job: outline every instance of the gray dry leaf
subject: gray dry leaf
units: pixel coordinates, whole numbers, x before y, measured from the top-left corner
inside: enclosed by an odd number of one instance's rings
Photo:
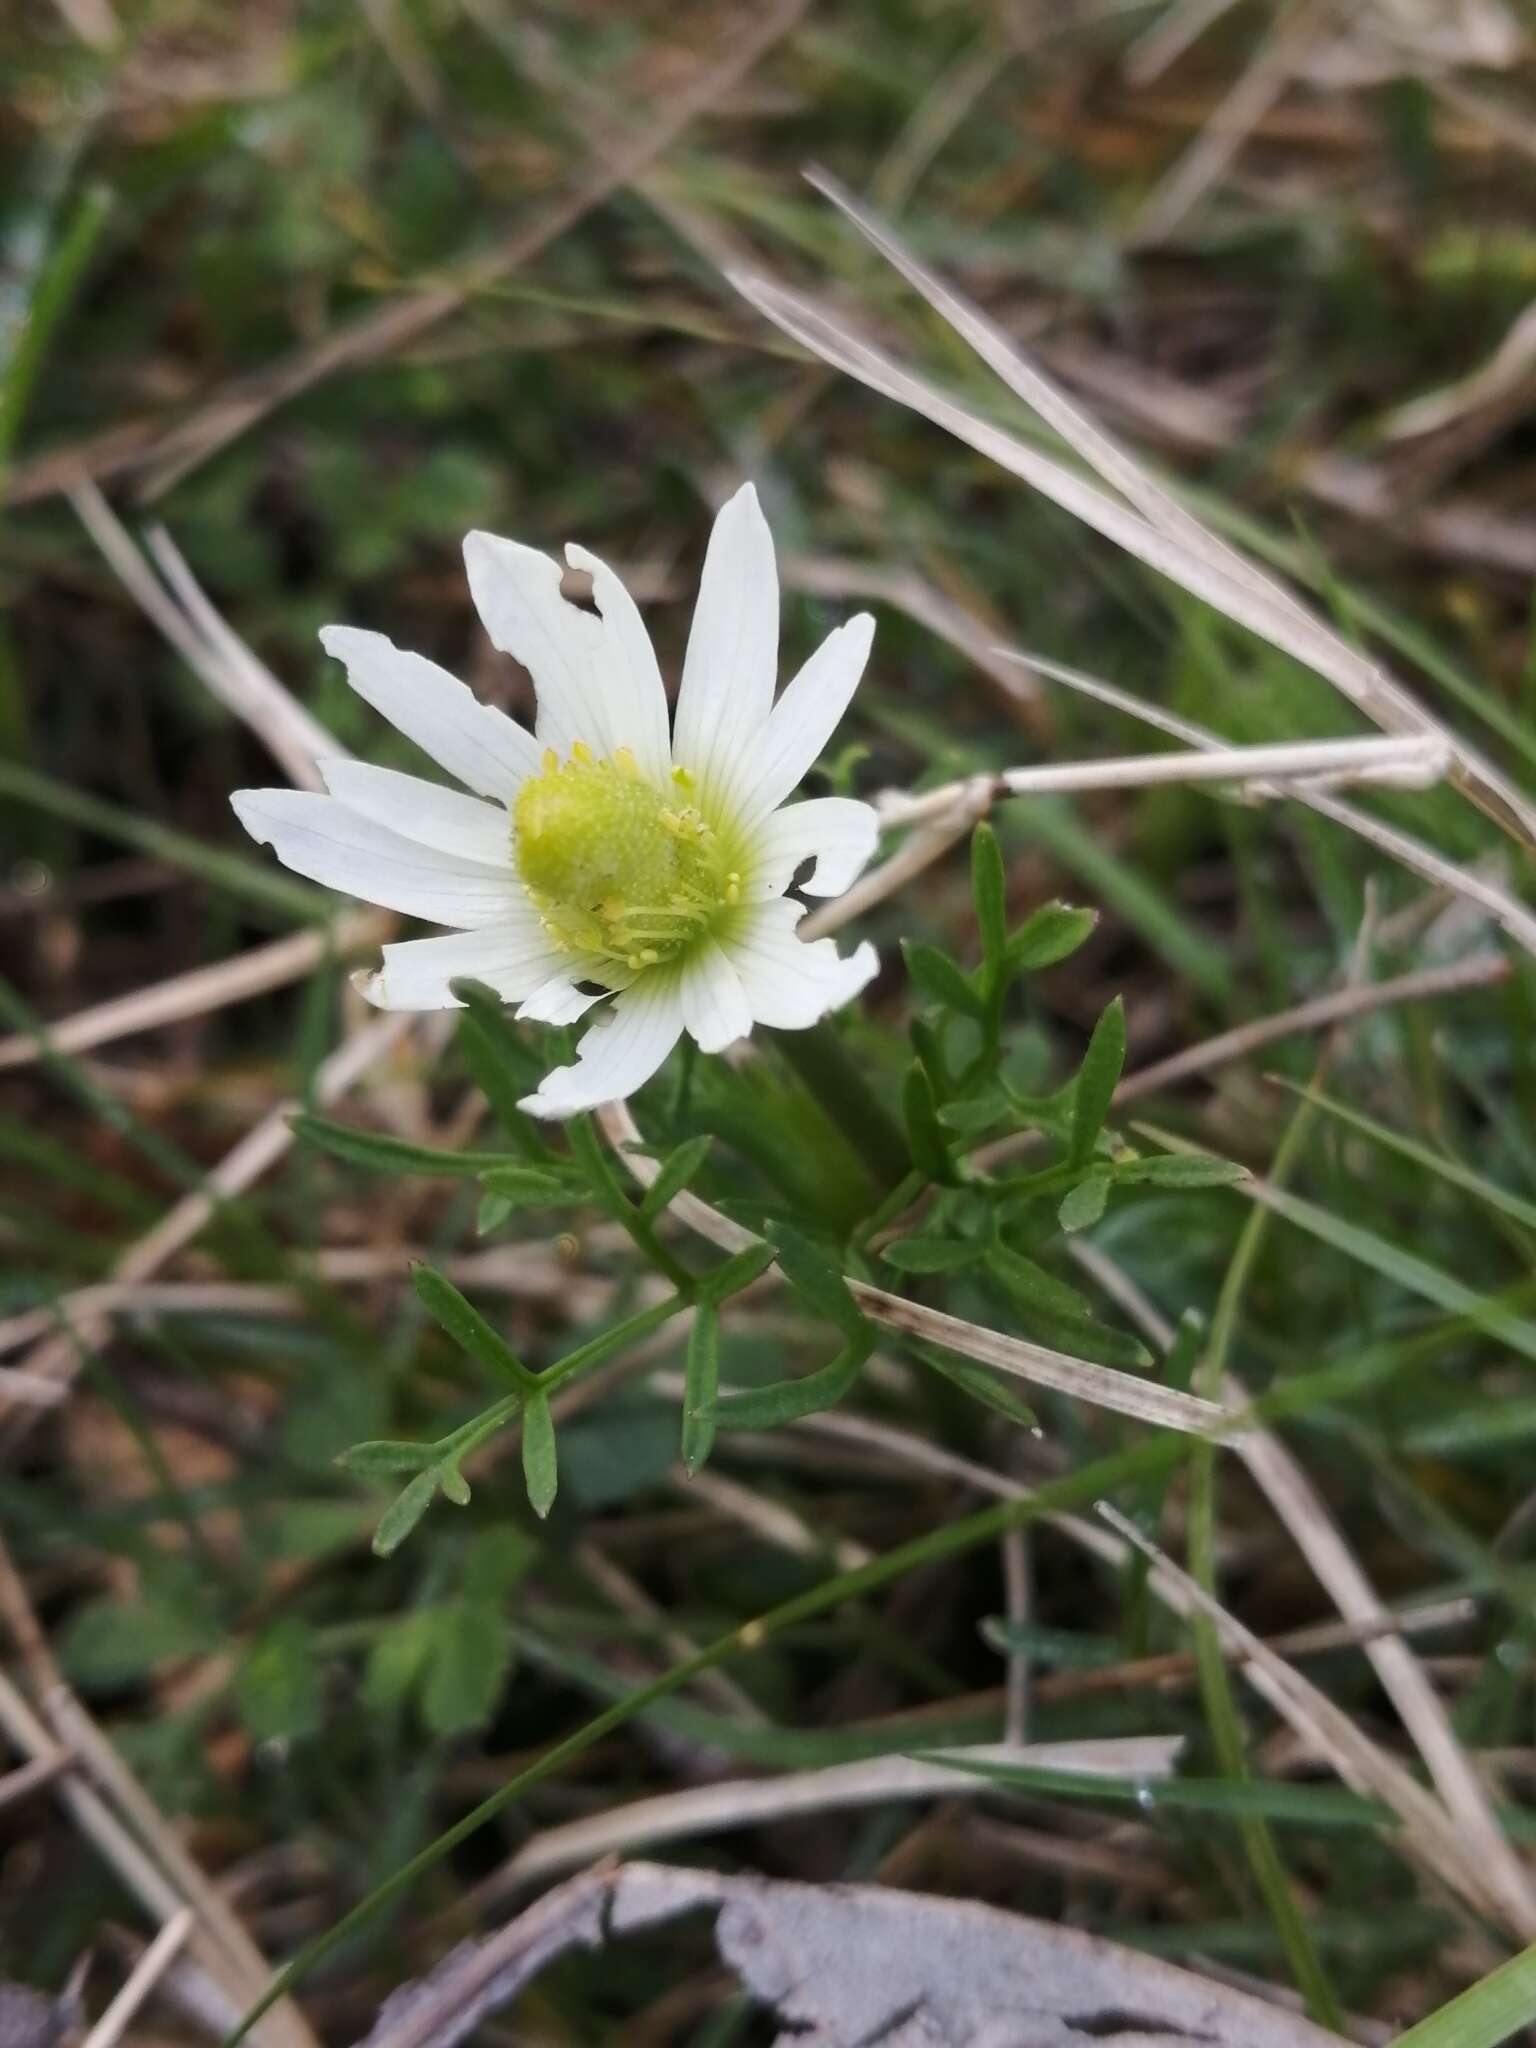
[[[0,2048],[57,2048],[76,2022],[78,2007],[74,1998],[54,1998],[34,1989],[8,1982],[0,1982]]]
[[[787,1883],[637,1862],[590,1871],[554,1891],[497,1934],[461,1945],[427,1978],[399,1990],[386,2003],[362,2048],[454,2048],[489,2014],[506,2005],[555,1957],[696,1910],[716,1913],[715,1940],[722,1957],[780,2022],[779,2048],[1085,2048],[1093,2042],[1120,2048],[1337,2048],[1337,2037],[1262,2001],[1093,1936],[975,1904],[870,1887]]]

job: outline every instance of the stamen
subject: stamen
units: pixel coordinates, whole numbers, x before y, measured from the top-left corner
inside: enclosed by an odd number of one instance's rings
[[[539,775],[525,782],[513,806],[513,852],[520,878],[553,946],[582,957],[581,971],[618,988],[649,967],[679,959],[706,932],[734,911],[741,898],[741,871],[725,862],[738,849],[691,800],[696,778],[680,765],[660,787],[645,775],[628,747],[599,758],[588,743],[577,740],[563,763],[554,747],[544,751]]]

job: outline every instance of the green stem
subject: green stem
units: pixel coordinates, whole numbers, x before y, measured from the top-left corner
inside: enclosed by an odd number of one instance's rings
[[[686,1292],[681,1290],[659,1303],[637,1312],[615,1327],[594,1337],[544,1370],[537,1378],[540,1390],[549,1393],[584,1371],[589,1370],[629,1343],[644,1337],[693,1303],[693,1286],[691,1282]]]
[[[695,1284],[694,1277],[660,1241],[651,1223],[640,1212],[615,1171],[610,1154],[593,1129],[589,1116],[573,1118],[568,1128],[572,1152],[588,1172],[595,1192],[646,1258],[669,1280],[680,1295],[691,1298]]]
[[[870,1086],[863,1070],[850,1056],[834,1026],[826,1019],[804,1030],[773,1030],[768,1034],[811,1096],[849,1141],[882,1192],[895,1188],[911,1170],[911,1156],[903,1133]]]

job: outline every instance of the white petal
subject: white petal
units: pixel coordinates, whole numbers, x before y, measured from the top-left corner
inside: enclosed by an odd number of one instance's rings
[[[730,960],[714,941],[706,938],[687,958],[681,970],[679,985],[684,1027],[705,1053],[716,1053],[750,1033],[753,1017],[738,975]]]
[[[471,931],[384,946],[381,970],[354,978],[362,994],[378,1008],[397,1010],[435,1010],[462,1006],[449,988],[450,981],[466,977],[486,984],[506,1001],[523,997],[547,979],[559,957],[532,912],[516,920]]]
[[[559,1026],[574,1023],[607,992],[600,987],[584,992],[572,981],[568,955],[559,970],[528,994],[518,1007],[516,1014],[519,1020],[534,1020]]]
[[[650,637],[633,598],[617,574],[602,561],[577,544],[568,544],[564,553],[571,566],[588,571],[593,580],[593,597],[606,629],[604,663],[611,662],[615,689],[622,689],[625,699],[623,712],[624,738],[620,743],[629,746],[642,772],[657,782],[665,782],[671,766],[668,708],[665,689]]]
[[[509,867],[492,866],[428,848],[355,813],[331,796],[294,790],[235,791],[230,801],[246,829],[259,843],[268,844],[288,867],[312,880],[365,901],[451,927],[468,929],[496,923],[515,913],[522,900]]]
[[[713,525],[679,688],[672,757],[696,776],[706,799],[723,809],[735,808],[738,793],[748,783],[751,755],[769,716],[777,672],[779,594],[772,539],[752,485],[748,482],[725,504]]]
[[[615,998],[613,1004],[581,1040],[576,1063],[547,1073],[537,1092],[521,1100],[519,1106],[536,1117],[563,1117],[630,1095],[657,1071],[682,1033],[682,1011],[677,975],[654,971],[644,975]]]
[[[763,897],[782,895],[802,862],[814,858],[813,872],[799,885],[809,894],[837,896],[847,889],[866,865],[878,840],[878,817],[873,807],[858,800],[832,797],[807,800],[778,809],[763,823],[757,843],[758,864],[751,877],[752,894]]]
[[[530,670],[538,700],[537,733],[540,744],[554,747],[563,757],[580,740],[605,757],[626,744],[656,777],[665,772],[665,754],[657,755],[658,732],[664,734],[664,698],[652,654],[648,667],[638,652],[645,632],[632,605],[618,600],[619,580],[605,569],[599,599],[607,615],[601,616],[569,602],[561,593],[561,567],[535,549],[482,532],[473,532],[463,543],[466,568],[474,601],[491,641]]]
[[[753,1018],[767,1025],[791,1029],[807,1027],[855,996],[878,972],[878,959],[872,946],[866,941],[849,958],[839,958],[834,940],[799,941],[794,929],[806,912],[794,899],[782,898],[754,906],[728,941],[727,950],[739,976]]]
[[[831,633],[786,687],[750,754],[750,772],[740,789],[741,812],[748,821],[760,818],[781,804],[817,760],[851,700],[868,657],[875,626],[871,615],[858,614]]]
[[[538,768],[538,750],[533,737],[497,708],[482,704],[465,685],[427,658],[397,649],[384,634],[330,625],[319,634],[326,651],[347,665],[349,684],[360,696],[465,787],[510,805],[524,778]]]
[[[494,866],[511,867],[512,860],[510,819],[507,810],[413,776],[355,760],[327,758],[317,763],[328,790],[349,809],[424,846]]]

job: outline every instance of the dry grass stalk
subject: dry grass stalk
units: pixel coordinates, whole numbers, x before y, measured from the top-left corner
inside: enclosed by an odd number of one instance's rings
[[[1500,1827],[1488,1791],[1420,1661],[1398,1631],[1382,1627],[1390,1615],[1299,1462],[1276,1432],[1260,1426],[1246,1434],[1234,1448],[1342,1618],[1361,1633],[1366,1653],[1447,1810],[1480,1853],[1492,1885],[1504,1899],[1504,1922],[1519,1931],[1536,1927],[1536,1893],[1530,1873]],[[1159,1348],[1166,1351],[1175,1337],[1172,1326],[1100,1247],[1078,1240],[1071,1247],[1078,1263],[1107,1289]],[[1246,1406],[1252,1397],[1237,1375],[1229,1371],[1223,1382],[1225,1397],[1236,1406]]]
[[[346,753],[339,743],[293,699],[212,607],[163,529],[157,529],[154,546],[170,587],[158,578],[94,483],[84,480],[69,489],[70,502],[110,566],[150,620],[177,651],[214,698],[258,735],[285,773],[297,786],[317,791],[324,786],[315,764],[318,755]]]
[[[247,378],[235,379],[178,425],[162,433],[137,421],[28,465],[12,476],[7,501],[24,502],[128,472],[149,471],[140,494],[150,501],[276,409],[339,372],[391,356],[490,287],[503,283],[670,148],[691,122],[729,96],[804,14],[809,0],[771,0],[767,6],[744,9],[716,50],[670,100],[652,107],[648,124],[576,176],[565,191],[446,281],[424,286],[382,308],[359,316],[318,342]]]
[[[1430,883],[1478,907],[1529,952],[1536,954],[1536,918],[1510,893],[1476,869],[1456,865],[1424,843],[1320,789],[1303,785],[1292,791],[1297,800],[1365,840]],[[1042,674],[1050,676],[1200,750],[1215,752],[1226,744],[1207,729],[1183,717],[1169,713],[1072,668],[1036,656],[1019,654],[1016,658]]]
[[[71,1768],[61,1772],[58,1795],[72,1819],[158,1926],[175,1918],[189,1903],[105,1799]],[[219,2035],[233,2027],[260,1986],[231,1978],[228,1958],[201,1928],[194,1933],[190,1949],[207,1985],[203,2002],[212,2016],[209,2030]],[[52,1758],[58,1754],[58,1744],[7,1676],[0,1670],[0,1726],[15,1745],[32,1758]],[[276,2008],[256,2037],[270,2048],[316,2048],[316,2043],[293,2008],[291,2022]]]
[[[986,781],[992,798],[1184,784],[1227,784],[1248,801],[1309,792],[1349,781],[1412,788],[1426,788],[1442,778],[1448,757],[1442,741],[1431,735],[1422,737],[1285,743],[1014,768],[912,794],[892,789],[875,798],[883,826],[889,828],[946,814],[963,798],[975,802],[979,783]]]
[[[1142,561],[1334,684],[1363,713],[1389,732],[1441,735],[1451,749],[1454,778],[1496,820],[1527,844],[1536,841],[1536,806],[1490,762],[1435,720],[1399,682],[1351,646],[1289,591],[1204,527],[1177,500],[1022,354],[990,319],[919,263],[891,233],[823,174],[811,179],[1025,403],[1110,487],[1107,492],[950,397],[868,340],[821,302],[752,271],[733,270],[730,281],[763,315],[821,359],[945,428]]]
[[[1144,1537],[1133,1522],[1105,1503],[1098,1511],[1111,1530],[1151,1560],[1153,1575],[1163,1580],[1169,1599],[1183,1602],[1183,1611],[1203,1613],[1240,1658],[1250,1684],[1310,1742],[1353,1790],[1388,1803],[1403,1825],[1406,1848],[1430,1875],[1495,1923],[1510,1928],[1522,1942],[1531,1940],[1532,1916],[1528,1898],[1506,1898],[1497,1873],[1490,1873],[1483,1861],[1481,1842],[1470,1841],[1466,1831],[1408,1770],[1369,1739],[1355,1721],[1211,1596],[1185,1571]]]
[[[37,1758],[66,1754],[70,1765],[61,1778],[61,1795],[79,1823],[160,1922],[168,1922],[190,1907],[195,1921],[190,1937],[194,1954],[214,1981],[233,1997],[236,2015],[267,1986],[272,1971],[241,1921],[194,1860],[120,1756],[65,1683],[6,1545],[0,1540],[0,1614],[19,1652],[43,1720],[7,1680],[0,1703],[0,1717],[15,1742]],[[292,2000],[280,2000],[264,2023],[264,2037],[274,2048],[318,2048],[314,2037]]]
[[[480,1912],[534,1883],[610,1854],[630,1854],[666,1843],[898,1800],[997,1796],[997,1787],[962,1764],[995,1762],[1095,1776],[1126,1777],[1153,1784],[1172,1775],[1184,1742],[1180,1736],[1147,1736],[1029,1744],[980,1744],[952,1751],[956,1764],[893,1755],[687,1789],[639,1799],[536,1835],[478,1886],[464,1904]]]
[[[855,1571],[869,1562],[873,1554],[867,1547],[847,1537],[824,1539],[799,1515],[779,1500],[771,1500],[713,1470],[703,1470],[690,1477],[680,1465],[669,1476],[672,1489],[692,1502],[701,1500],[772,1547],[804,1559],[829,1559],[838,1571]]]
[[[1285,91],[1304,48],[1334,10],[1335,0],[1292,0],[1263,39],[1256,54],[1181,157],[1145,201],[1132,224],[1127,239],[1131,247],[1148,247],[1168,238],[1228,169],[1252,130]]]
[[[329,928],[301,930],[226,960],[182,973],[86,1008],[49,1026],[48,1043],[53,1052],[74,1055],[136,1034],[211,1013],[298,981],[332,957],[340,960],[376,945],[394,926],[392,914],[364,911],[341,915]],[[19,1033],[0,1039],[0,1071],[28,1065],[40,1058],[43,1050],[35,1034]]]
[[[86,2037],[82,2048],[115,2048],[143,2004],[180,1955],[195,1927],[195,1916],[189,1906],[166,1922],[146,1949],[112,2001]]]

